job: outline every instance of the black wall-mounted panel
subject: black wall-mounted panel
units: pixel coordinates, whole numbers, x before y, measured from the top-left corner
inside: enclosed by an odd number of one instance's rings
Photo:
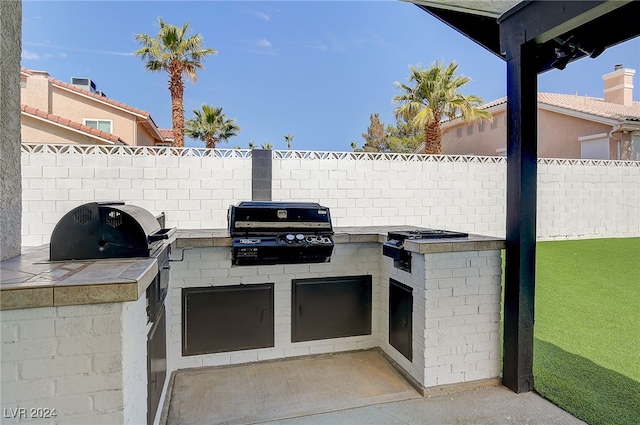
[[[302,279],[292,280],[292,342],[296,342],[371,334],[372,294],[372,276],[348,276],[341,277]]]
[[[389,284],[389,341],[391,345],[410,361],[412,360],[412,319],[413,301],[412,288],[393,279],[390,279]]]
[[[182,289],[183,356],[270,347],[274,347],[274,284],[266,284],[221,286],[220,287],[186,288]]]

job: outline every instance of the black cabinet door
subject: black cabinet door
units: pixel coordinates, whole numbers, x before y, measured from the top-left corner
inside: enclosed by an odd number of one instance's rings
[[[371,313],[372,281],[371,276],[348,276],[344,277],[301,279],[292,280],[292,342],[295,342],[371,334]]]
[[[183,351],[183,356],[270,347],[274,347],[274,318],[273,283],[244,285],[198,288],[186,288],[182,289]]]
[[[390,279],[389,286],[389,341],[391,345],[410,361],[412,360],[412,315],[413,303],[412,288],[393,279]]]
[[[166,377],[166,315],[164,307],[162,307],[148,335],[147,346],[147,370],[148,380],[147,413],[147,421],[148,425],[153,425]]]

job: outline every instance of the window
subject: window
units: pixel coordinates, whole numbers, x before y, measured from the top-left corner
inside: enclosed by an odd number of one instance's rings
[[[479,132],[483,132],[485,128],[485,123],[486,122],[482,121],[478,123],[478,130]]]
[[[587,136],[583,136],[578,138],[581,144],[581,159],[598,159],[605,160],[610,159],[609,140],[607,133],[600,133]]]
[[[86,120],[85,118],[84,123],[84,124],[95,129],[97,129],[108,133],[112,133],[112,121],[110,120],[87,119]]]
[[[473,133],[473,125],[468,125],[467,128],[467,135],[472,135]]]
[[[491,123],[491,128],[492,130],[497,128],[498,124],[498,118],[496,118],[494,117]]]
[[[462,128],[457,128],[456,130],[456,134],[457,138],[461,138],[462,136]]]
[[[628,158],[635,161],[640,161],[640,135],[638,135],[634,134],[633,136],[632,134],[631,149],[631,158]]]

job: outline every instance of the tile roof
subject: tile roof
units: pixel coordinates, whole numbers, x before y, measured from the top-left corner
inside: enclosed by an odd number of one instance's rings
[[[35,118],[39,118],[50,122],[56,124],[73,129],[86,134],[92,137],[98,138],[113,144],[124,144],[124,142],[118,137],[114,135],[79,123],[47,112],[27,105],[21,104],[21,109],[22,113],[29,115]]]
[[[173,140],[174,138],[173,133],[173,129],[158,129],[158,131],[165,141],[166,140]]]
[[[640,120],[640,102],[634,101],[632,105],[628,106],[604,101],[604,99],[585,96],[550,93],[538,93],[538,101],[541,103],[574,111],[593,115],[618,121],[636,121]]]
[[[582,113],[622,122],[627,121],[640,121],[640,102],[634,101],[631,107],[610,102],[605,102],[604,99],[585,96],[539,92],[538,95],[538,103],[568,110],[569,111]],[[488,109],[503,105],[506,107],[507,97],[503,97],[482,105],[480,109]],[[446,119],[443,123],[452,121],[455,119]]]

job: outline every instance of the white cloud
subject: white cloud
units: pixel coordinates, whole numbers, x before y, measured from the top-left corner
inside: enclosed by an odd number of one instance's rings
[[[262,38],[256,42],[256,45],[260,47],[268,47],[266,48],[272,47],[272,43],[267,40],[266,38]]]
[[[25,60],[36,60],[40,59],[40,55],[34,52],[29,51],[27,50],[23,50],[22,53],[22,59]]]
[[[267,22],[270,20],[270,16],[263,12],[258,10],[252,9],[248,9],[244,11],[244,13],[257,17]]]

